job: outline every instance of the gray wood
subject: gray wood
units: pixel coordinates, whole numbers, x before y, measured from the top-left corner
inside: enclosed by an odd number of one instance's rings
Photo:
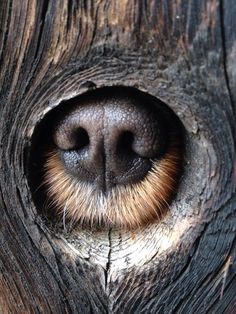
[[[0,176],[0,303],[1,313],[236,313],[236,281],[235,244],[236,208],[235,135],[236,69],[235,64],[236,42],[235,22],[236,4],[233,0],[195,0],[188,1],[152,0],[148,1],[122,0],[53,1],[39,0],[6,0],[0,2],[0,163],[1,167]],[[186,130],[186,149],[185,168],[178,193],[170,208],[170,213],[162,223],[132,232],[121,232],[114,230],[109,232],[75,231],[71,234],[58,232],[46,225],[34,206],[27,180],[29,149],[33,130],[45,113],[61,101],[88,90],[90,86],[110,86],[121,85],[134,86],[159,98],[171,107],[180,118]]]

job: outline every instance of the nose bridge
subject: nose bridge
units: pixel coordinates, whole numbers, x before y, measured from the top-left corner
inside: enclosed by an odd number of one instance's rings
[[[104,120],[104,111],[102,107],[91,104],[90,105],[79,107],[77,111],[78,120],[78,124],[81,124],[82,127],[84,127],[90,136],[97,133],[98,131],[100,134],[103,128]]]

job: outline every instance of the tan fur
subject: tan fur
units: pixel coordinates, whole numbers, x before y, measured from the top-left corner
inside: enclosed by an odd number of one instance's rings
[[[120,185],[113,188],[106,195],[98,191],[92,184],[81,182],[66,171],[60,158],[59,153],[55,150],[48,155],[45,167],[45,183],[47,187],[49,199],[51,204],[58,214],[61,215],[73,224],[78,224],[94,227],[94,226],[121,227],[131,229],[147,224],[154,221],[160,221],[168,210],[168,203],[176,187],[178,175],[180,169],[181,157],[180,150],[177,143],[172,139],[168,152],[164,155],[162,159],[154,161],[152,168],[147,175],[141,182],[130,185]]]

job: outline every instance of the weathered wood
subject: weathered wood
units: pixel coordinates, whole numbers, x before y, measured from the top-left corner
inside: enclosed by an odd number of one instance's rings
[[[235,227],[236,223],[235,168],[235,121],[236,83],[235,50],[236,44],[235,19],[236,5],[234,1],[215,0],[177,1],[164,0],[136,1],[89,0],[85,1],[8,0],[0,2],[0,145],[1,183],[0,206],[1,215],[0,232],[0,303],[1,313],[196,313],[234,313],[236,309]],[[155,96],[170,106],[180,118],[186,130],[186,159],[185,168],[178,193],[170,209],[171,214],[161,223],[133,233],[113,230],[109,232],[75,231],[71,234],[62,234],[49,227],[35,209],[27,180],[28,162],[32,132],[40,119],[63,99],[67,99],[86,91],[91,85],[99,87],[117,85],[134,86]]]

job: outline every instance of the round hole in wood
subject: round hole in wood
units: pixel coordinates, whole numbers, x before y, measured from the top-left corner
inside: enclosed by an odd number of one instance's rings
[[[133,229],[153,223],[158,223],[168,212],[169,206],[177,190],[182,167],[183,153],[183,128],[178,118],[169,107],[156,98],[135,88],[117,86],[119,87],[106,87],[87,92],[72,99],[63,102],[49,112],[36,127],[32,139],[29,172],[29,181],[34,201],[38,211],[50,221],[57,222],[63,226],[100,229],[115,228]]]

